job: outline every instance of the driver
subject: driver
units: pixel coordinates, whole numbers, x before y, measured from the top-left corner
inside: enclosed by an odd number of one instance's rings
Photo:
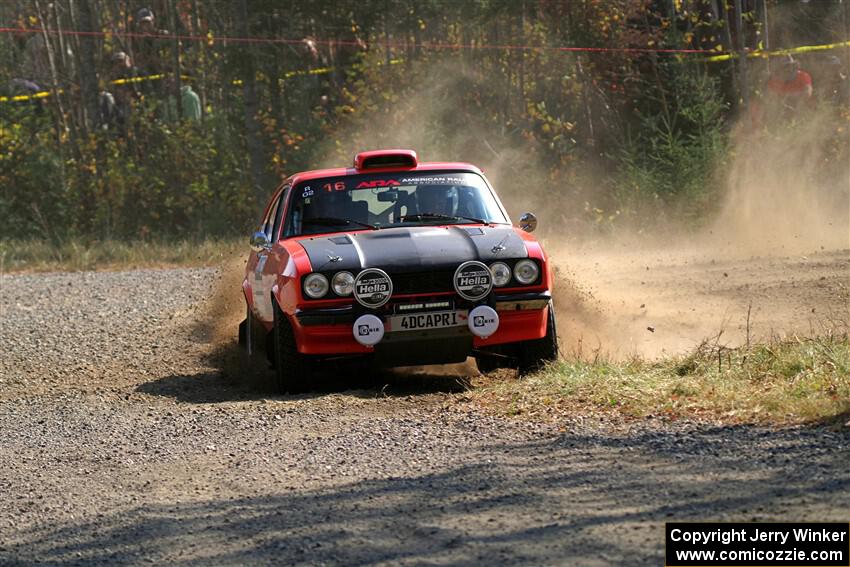
[[[455,216],[457,214],[458,202],[458,195],[457,188],[453,186],[443,185],[420,185],[415,192],[418,214],[424,214],[431,213],[439,215]]]
[[[306,209],[305,218],[316,218],[323,217],[348,218],[352,211],[352,197],[349,191],[334,192],[319,194],[312,198],[310,205]]]

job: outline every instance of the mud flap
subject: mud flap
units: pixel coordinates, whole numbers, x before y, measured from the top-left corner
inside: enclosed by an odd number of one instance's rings
[[[384,336],[383,341],[375,346],[375,365],[385,367],[457,363],[464,362],[473,350],[473,337],[466,328],[462,327],[449,330],[415,331],[388,333]]]

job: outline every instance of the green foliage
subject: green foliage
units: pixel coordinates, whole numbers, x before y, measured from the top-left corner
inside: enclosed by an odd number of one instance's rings
[[[257,221],[258,210],[283,176],[304,169],[349,164],[354,151],[392,145],[414,146],[427,159],[463,160],[488,165],[510,207],[558,210],[557,225],[570,230],[578,224],[607,227],[623,221],[674,217],[692,225],[716,208],[730,149],[732,108],[738,99],[732,63],[704,65],[694,57],[627,51],[622,48],[716,48],[726,30],[727,2],[715,14],[705,3],[620,0],[585,2],[424,1],[304,2],[264,0],[170,2],[151,0],[161,26],[206,40],[157,40],[161,67],[167,74],[184,76],[200,96],[206,113],[201,124],[164,121],[162,107],[174,86],[167,80],[142,84],[128,126],[103,130],[93,112],[94,90],[110,89],[110,55],[119,48],[135,54],[132,17],[138,3],[128,0],[90,3],[94,27],[108,34],[103,38],[69,38],[64,52],[53,27],[80,26],[80,2],[57,0],[50,4],[56,15],[45,22],[55,55],[55,80],[64,91],[33,106],[0,105],[0,239],[36,233],[56,244],[67,238],[150,239],[242,233]],[[37,14],[21,2],[0,4],[0,19],[34,27],[34,32],[1,38],[0,77],[18,77],[28,41],[42,25]],[[838,123],[830,156],[830,176],[847,157],[846,112]],[[749,12],[745,19],[751,33],[761,33],[760,19]],[[566,52],[561,47],[613,48],[605,52]],[[227,37],[258,37],[257,43],[227,41]],[[79,64],[88,53],[95,67]],[[835,11],[824,10],[821,19],[835,18]],[[570,206],[551,207],[554,198]]]
[[[43,129],[34,133],[21,122],[0,130],[0,142],[5,150],[0,157],[0,183],[5,189],[0,196],[0,212],[6,221],[0,228],[0,237],[13,238],[43,236],[56,243],[68,238],[90,236],[107,239],[164,238],[181,236],[194,238],[242,233],[247,229],[256,209],[237,150],[239,141],[228,139],[223,117],[212,115],[203,126],[189,123],[171,124],[140,120],[136,123],[131,136],[121,137],[110,131],[95,131],[83,140],[56,142],[44,123],[34,125]]]
[[[715,79],[695,69],[687,69],[670,77],[668,90],[655,100],[654,108],[639,115],[638,125],[623,144],[620,156],[622,166],[614,180],[618,206],[631,217],[658,220],[658,213],[681,215],[691,222],[710,212],[712,203],[718,203],[722,192],[722,176],[728,151],[727,128],[724,118],[727,108],[721,96]]]

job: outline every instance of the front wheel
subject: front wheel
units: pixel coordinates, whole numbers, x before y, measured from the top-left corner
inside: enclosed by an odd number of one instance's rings
[[[482,374],[487,374],[496,370],[506,368],[516,368],[516,359],[510,349],[500,345],[490,348],[480,354],[476,354],[475,358],[478,369]]]
[[[278,392],[282,394],[286,393],[293,394],[308,391],[312,376],[312,368],[311,361],[304,355],[298,352],[294,332],[289,321],[274,301],[274,326],[273,333],[274,337],[275,371],[276,380],[275,385]]]
[[[519,372],[520,376],[532,373],[540,369],[547,363],[557,360],[558,356],[558,346],[555,316],[553,304],[550,302],[548,306],[547,329],[546,335],[542,338],[523,342],[519,346]]]

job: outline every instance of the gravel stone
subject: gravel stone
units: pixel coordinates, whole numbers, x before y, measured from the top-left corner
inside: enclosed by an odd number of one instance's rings
[[[209,353],[217,347],[194,323],[202,315],[217,272],[207,268],[3,276],[0,289],[0,485],[0,564],[122,565],[144,563],[179,565],[239,564],[350,565],[476,564],[525,565],[661,565],[665,520],[846,521],[850,498],[850,430],[813,427],[776,429],[649,420],[625,423],[583,419],[549,425],[489,416],[460,401],[456,377],[440,369],[376,374],[368,379],[340,371],[311,395],[275,396],[252,380],[228,380],[213,364]]]

